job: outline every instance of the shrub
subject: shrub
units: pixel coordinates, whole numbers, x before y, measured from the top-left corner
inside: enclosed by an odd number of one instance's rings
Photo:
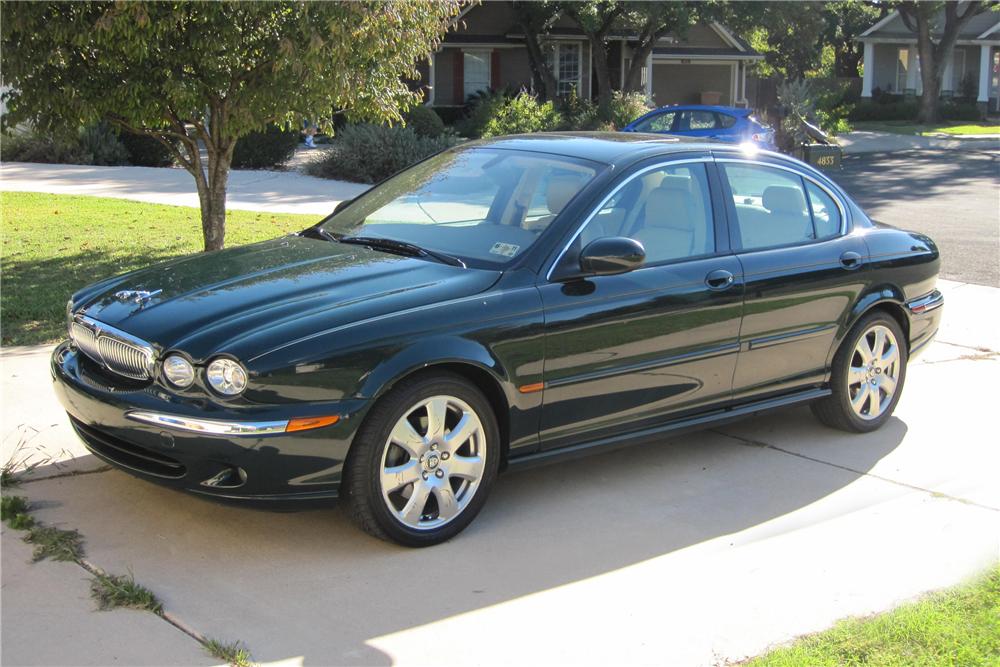
[[[406,126],[412,128],[418,136],[435,138],[441,136],[445,131],[445,127],[441,118],[434,110],[427,106],[419,105],[410,109],[405,115]]]
[[[480,136],[485,137],[557,130],[563,123],[562,116],[551,101],[540,103],[536,97],[526,92],[522,92],[511,98],[507,99],[496,108],[495,112],[485,125]]]
[[[653,108],[643,93],[614,91],[612,95],[608,121],[613,125],[613,129],[620,129],[649,111]]]
[[[122,130],[119,134],[119,140],[126,149],[129,163],[136,166],[157,167],[167,167],[173,165],[173,156],[165,146],[154,138],[144,134],[138,134]]]
[[[564,121],[559,129],[574,130],[596,130],[606,123],[599,116],[598,106],[591,101],[580,98],[577,94],[575,89],[559,103],[558,107]]]
[[[68,141],[34,133],[27,133],[8,136],[4,136],[0,141],[0,160],[7,161],[58,164],[86,164],[85,156],[78,141]]]
[[[965,102],[946,102],[941,104],[940,108],[941,120],[972,121],[978,121],[982,119],[983,114],[975,103]]]
[[[916,118],[919,108],[918,101],[900,101],[891,103],[873,102],[862,102],[855,106],[849,115],[849,119],[853,121],[878,121],[901,120],[911,121]]]
[[[238,140],[233,153],[232,167],[239,169],[266,169],[282,164],[292,157],[300,139],[300,133],[296,131],[287,131],[275,125],[270,125],[263,131],[251,132]]]
[[[360,124],[346,126],[338,133],[333,142],[333,148],[321,159],[307,165],[307,173],[320,177],[366,183],[378,182],[420,160],[457,143],[457,138],[450,134],[444,134],[435,138],[418,136],[414,130],[408,127]]]
[[[468,103],[468,115],[457,123],[457,128],[462,135],[472,138],[480,138],[486,126],[499,111],[506,102],[509,96],[502,92],[482,91],[470,96]]]
[[[119,141],[118,134],[110,125],[104,122],[103,122],[81,128],[79,135],[79,146],[82,154],[84,164],[107,166],[128,164],[128,153],[124,145]]]

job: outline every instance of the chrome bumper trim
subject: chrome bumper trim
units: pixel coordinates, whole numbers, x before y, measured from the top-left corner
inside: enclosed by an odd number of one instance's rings
[[[944,295],[939,290],[934,291],[924,296],[911,301],[906,304],[913,315],[922,314],[936,309],[944,305]]]
[[[288,424],[287,420],[278,421],[244,422],[197,419],[159,413],[137,410],[126,412],[125,417],[133,420],[184,431],[215,435],[244,436],[254,436],[280,433],[284,433]]]

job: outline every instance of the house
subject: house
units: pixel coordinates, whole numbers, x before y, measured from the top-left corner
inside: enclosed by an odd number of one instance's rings
[[[511,2],[488,0],[465,10],[456,28],[446,35],[440,48],[421,69],[426,102],[434,107],[455,107],[464,105],[469,96],[479,91],[509,87],[532,89],[532,71],[523,33],[516,23]],[[657,106],[701,102],[746,107],[746,67],[762,57],[743,40],[718,23],[694,25],[681,36],[668,35],[660,40],[646,61],[639,90],[645,92]],[[575,89],[579,96],[589,100],[597,95],[592,53],[586,35],[571,19],[562,15],[541,39],[557,82],[559,95],[564,95]],[[625,30],[613,30],[609,36],[608,71],[611,87],[622,90],[638,36]]]
[[[962,28],[950,57],[946,60],[941,85],[941,97],[961,96],[964,85],[974,89],[975,99],[982,110],[990,112],[1000,111],[998,104],[1000,85],[1000,13],[988,11],[971,18]],[[874,90],[915,95],[920,95],[922,88],[916,44],[916,34],[907,28],[897,11],[893,11],[857,38],[864,46],[863,63],[862,97],[871,98]]]

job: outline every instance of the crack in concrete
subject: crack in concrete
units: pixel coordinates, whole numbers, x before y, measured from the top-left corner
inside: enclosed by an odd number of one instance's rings
[[[98,473],[102,473],[114,470],[113,466],[106,465],[99,468],[88,470],[69,471],[57,473],[40,477],[35,477],[16,480],[18,485],[28,484],[43,481],[93,474]]]
[[[795,452],[768,443],[730,434],[716,429],[708,429],[712,432],[736,441],[744,446],[770,449],[781,453],[842,470],[926,494],[932,498],[952,501],[986,510],[1000,513],[1000,508],[989,506],[964,498],[958,497],[879,475]]]

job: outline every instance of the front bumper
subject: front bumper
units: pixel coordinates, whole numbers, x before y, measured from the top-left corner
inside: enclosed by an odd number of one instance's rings
[[[56,393],[78,435],[93,454],[112,465],[147,480],[218,499],[260,501],[269,508],[301,501],[336,498],[339,491],[342,467],[356,430],[368,408],[368,401],[358,400],[231,408],[203,398],[182,397],[165,391],[154,384],[124,383],[108,374],[66,342],[55,349],[50,366]],[[273,426],[295,418],[335,414],[341,416],[337,424],[289,434]],[[135,419],[137,412],[170,417],[157,423]],[[182,425],[221,426],[202,430],[180,427]],[[235,430],[220,429],[227,425],[237,426]]]

